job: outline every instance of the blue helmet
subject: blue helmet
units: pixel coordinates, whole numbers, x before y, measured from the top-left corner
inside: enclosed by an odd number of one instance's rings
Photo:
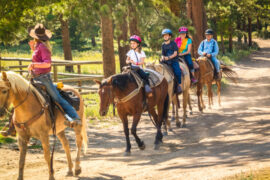
[[[207,29],[205,32],[206,35],[213,35],[214,33],[212,29]]]
[[[166,34],[168,34],[172,36],[172,31],[169,29],[163,29],[162,32],[162,36]]]

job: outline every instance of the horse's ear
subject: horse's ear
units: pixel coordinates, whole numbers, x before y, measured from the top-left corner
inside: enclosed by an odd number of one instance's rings
[[[101,81],[97,80],[93,80],[99,85],[101,85]]]
[[[2,80],[7,81],[8,81],[6,72],[4,71],[2,71]]]

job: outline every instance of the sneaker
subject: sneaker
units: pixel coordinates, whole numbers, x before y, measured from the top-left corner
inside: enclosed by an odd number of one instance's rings
[[[221,80],[221,73],[219,72],[217,73],[215,73],[214,79],[217,80]]]
[[[145,87],[145,91],[148,97],[152,97],[153,96],[152,91],[152,90],[148,84],[146,84]]]
[[[195,84],[199,81],[193,77],[191,80],[192,84]]]
[[[77,118],[76,119],[72,119],[71,117],[66,114],[65,116],[64,114],[65,119],[66,119],[64,123],[65,125],[72,128],[73,127],[78,125],[82,125],[81,122],[81,120]]]
[[[180,94],[182,93],[182,90],[181,85],[178,85],[177,88],[177,92],[175,93]]]

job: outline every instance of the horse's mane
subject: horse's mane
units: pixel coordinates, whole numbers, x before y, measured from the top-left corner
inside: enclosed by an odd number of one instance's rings
[[[102,82],[101,86],[108,83],[109,82],[111,82],[112,86],[117,88],[121,90],[121,91],[125,90],[126,87],[129,82],[135,82],[135,80],[133,76],[132,77],[131,73],[124,73],[120,74],[117,74],[110,77]]]
[[[38,99],[42,102],[40,103],[45,103],[45,98],[44,100],[43,96],[36,90],[37,89],[30,84],[29,86],[29,81],[28,81],[25,79],[20,75],[14,72],[10,71],[8,71],[7,73],[6,71],[7,78],[11,86],[11,89],[16,93],[21,94],[28,91],[29,87],[32,92],[34,92],[38,97]],[[0,74],[0,78],[2,79],[2,74]]]

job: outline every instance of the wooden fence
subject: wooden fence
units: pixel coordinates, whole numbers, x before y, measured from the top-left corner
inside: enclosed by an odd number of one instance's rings
[[[56,60],[52,60],[52,73],[51,71],[53,81],[55,82],[72,83],[77,83],[77,86],[72,86],[77,89],[78,89],[81,94],[95,93],[98,90],[95,88],[93,88],[89,86],[82,86],[82,82],[84,81],[88,81],[96,79],[102,79],[104,75],[86,74],[82,74],[81,71],[81,66],[86,65],[101,64],[104,62],[100,61],[74,61]],[[29,66],[27,65],[23,65],[23,62],[32,62],[32,58],[20,58],[2,57],[0,60],[0,71],[5,70],[11,70],[17,72],[18,72],[22,75],[28,72],[26,68]],[[77,73],[66,73],[58,72],[58,67],[60,66],[77,66]],[[5,69],[2,65],[1,61],[5,61],[18,62],[18,65],[11,66],[7,66]],[[67,76],[64,78],[59,79],[58,77],[59,75],[63,76]]]

